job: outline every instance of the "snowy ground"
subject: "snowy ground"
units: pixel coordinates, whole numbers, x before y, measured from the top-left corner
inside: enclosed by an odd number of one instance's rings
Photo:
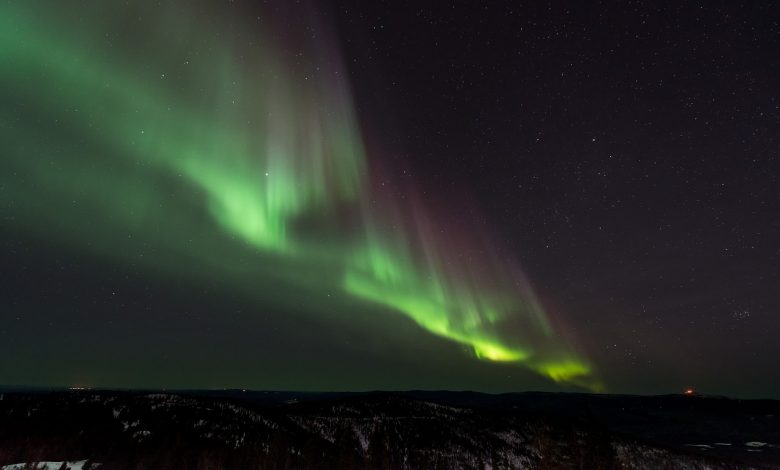
[[[46,461],[34,463],[29,463],[25,462],[2,466],[0,470],[23,470],[32,468],[36,470],[62,470],[63,468],[66,470],[82,470],[88,460],[81,460],[79,461]]]

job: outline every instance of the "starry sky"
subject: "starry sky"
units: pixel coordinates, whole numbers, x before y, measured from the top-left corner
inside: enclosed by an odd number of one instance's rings
[[[780,163],[780,75],[778,10],[768,2],[738,4],[631,2],[624,5],[444,2],[286,1],[52,2],[0,2],[0,324],[0,384],[149,388],[248,388],[266,390],[462,389],[485,391],[561,390],[624,393],[674,393],[691,386],[704,393],[780,398],[780,302],[774,292],[780,278]]]

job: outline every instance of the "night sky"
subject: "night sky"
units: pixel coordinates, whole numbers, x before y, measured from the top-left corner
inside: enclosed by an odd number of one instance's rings
[[[707,394],[780,398],[780,181],[780,10],[770,2],[579,3],[507,2],[228,1],[52,2],[3,0],[0,11],[0,385],[154,388],[247,388],[265,390],[465,389],[489,392],[551,390],[654,394],[677,393],[689,386]]]

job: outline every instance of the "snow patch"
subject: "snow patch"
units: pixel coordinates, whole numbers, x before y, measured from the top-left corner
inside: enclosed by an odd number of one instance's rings
[[[123,426],[123,430],[126,431],[129,429],[134,428],[139,426],[140,422],[139,420],[136,420],[132,422],[127,422],[123,421],[121,422]]]
[[[365,454],[368,450],[369,446],[369,439],[362,431],[358,426],[353,426],[353,431],[357,437],[363,451]]]
[[[767,446],[768,444],[764,442],[756,441],[745,442],[745,446],[750,447],[757,448]]]
[[[62,468],[63,462],[66,466],[66,469],[71,470],[82,470],[88,460],[75,461],[52,461],[30,462],[11,464],[0,467],[0,470],[24,470],[28,468],[33,468],[37,470],[58,470]],[[93,467],[100,464],[92,464]]]

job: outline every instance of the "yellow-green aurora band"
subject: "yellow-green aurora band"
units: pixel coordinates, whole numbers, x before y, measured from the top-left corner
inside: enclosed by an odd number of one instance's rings
[[[116,261],[176,273],[183,259],[204,259],[215,277],[232,275],[236,268],[225,255],[235,243],[254,246],[257,259],[240,262],[265,264],[264,276],[277,276],[308,290],[319,284],[339,287],[356,302],[376,303],[402,313],[428,332],[467,346],[482,360],[520,363],[558,382],[599,389],[590,365],[559,338],[529,286],[517,278],[508,264],[491,256],[459,262],[421,203],[400,204],[372,185],[343,67],[332,49],[324,46],[325,31],[297,35],[292,41],[226,11],[211,11],[205,3],[190,2],[161,6],[153,2],[13,2],[0,3],[0,58],[2,165],[2,198],[9,208],[5,225],[113,257]],[[128,234],[140,233],[165,249],[142,261],[130,252]],[[219,227],[220,236],[210,235],[209,226]],[[297,64],[296,57],[304,53],[308,59]]]

